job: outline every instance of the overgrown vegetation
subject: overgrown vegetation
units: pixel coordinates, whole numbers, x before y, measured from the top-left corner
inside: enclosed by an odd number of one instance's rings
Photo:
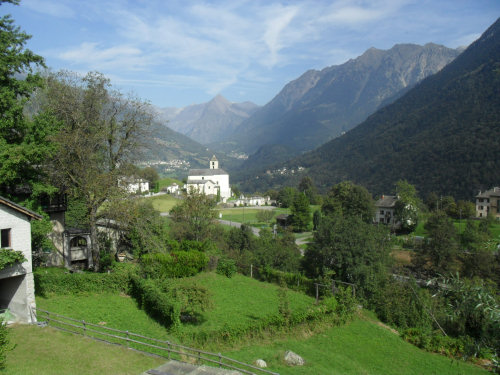
[[[0,270],[1,270],[12,265],[16,263],[21,263],[25,261],[26,261],[26,259],[21,251],[17,251],[10,249],[5,248],[1,248],[0,251]]]

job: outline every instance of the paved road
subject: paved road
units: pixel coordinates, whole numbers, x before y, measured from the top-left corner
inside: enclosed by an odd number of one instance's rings
[[[232,226],[233,227],[240,228],[242,224],[243,223],[236,222],[220,219],[218,219],[218,222],[224,225]],[[250,226],[249,226],[254,234],[257,236],[259,236],[259,232],[260,230],[261,229]]]
[[[242,223],[231,221],[221,219],[217,219],[218,222],[224,225],[240,228],[242,224]],[[296,239],[296,243],[298,246],[306,243],[309,242],[310,238],[298,238],[300,239]],[[249,226],[251,229],[254,235],[259,236],[259,233],[260,229],[252,226]],[[170,213],[166,212],[163,212],[159,215],[168,217]]]

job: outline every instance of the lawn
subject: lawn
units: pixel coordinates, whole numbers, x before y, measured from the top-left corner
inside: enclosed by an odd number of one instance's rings
[[[219,211],[222,215],[222,219],[225,220],[249,224],[254,225],[264,226],[267,224],[258,221],[256,215],[262,208],[244,207],[239,207],[237,208],[232,208],[220,209]],[[289,215],[289,209],[277,208],[272,209],[275,214],[273,219],[271,222],[279,215],[284,213]]]
[[[128,296],[116,294],[85,294],[83,295],[54,295],[47,298],[36,296],[36,302],[38,308],[76,319],[83,319],[88,322],[122,330],[126,330],[153,338],[164,339],[170,339],[166,329],[150,317],[142,310],[140,310],[134,300]]]
[[[230,279],[215,273],[202,273],[194,277],[176,280],[177,283],[190,284],[195,283],[206,287],[211,293],[212,307],[205,312],[200,322],[195,324],[186,324],[174,333],[168,333],[167,330],[140,310],[133,299],[125,295],[112,294],[54,295],[47,298],[37,296],[37,304],[38,308],[95,324],[132,332],[159,339],[167,339],[173,341],[179,341],[179,337],[189,341],[198,341],[199,337],[206,337],[219,335],[223,332],[237,332],[246,331],[250,327],[254,327],[262,320],[278,314],[278,287],[273,284],[261,282],[239,274]],[[288,299],[292,312],[302,312],[313,306],[314,299],[301,293],[288,291]]]
[[[405,342],[400,337],[381,325],[374,316],[365,313],[347,325],[333,328],[320,324],[311,330],[304,326],[291,330],[259,335],[259,324],[268,317],[278,313],[278,287],[237,274],[231,279],[212,273],[203,273],[191,278],[180,279],[175,282],[186,284],[195,283],[207,287],[211,294],[212,305],[198,324],[185,324],[177,331],[169,332],[139,309],[134,300],[123,294],[92,294],[71,296],[57,295],[46,298],[37,297],[37,304],[39,308],[110,327],[177,342],[181,336],[185,344],[194,346],[189,339],[199,337],[212,342],[206,345],[206,349],[216,352],[225,350],[227,356],[249,363],[261,358],[267,361],[271,369],[284,374],[488,374],[477,367],[441,356],[425,352]],[[158,366],[161,362],[123,349],[93,341],[78,335],[71,335],[46,328],[19,326],[12,328],[10,337],[13,343],[19,345],[9,354],[7,374],[41,374],[64,373],[92,374],[96,373],[115,374],[138,374],[146,369]],[[313,298],[288,290],[287,299],[292,311],[299,312],[313,307]],[[282,363],[281,357],[285,350],[292,350],[305,358],[307,364],[303,367],[290,368]],[[256,327],[250,336],[221,345],[217,338],[221,332],[232,333],[250,327]]]
[[[80,336],[56,330],[50,327],[42,328],[36,326],[20,325],[9,329],[9,341],[16,345],[13,351],[7,353],[7,369],[1,373],[5,375],[42,375],[67,374],[92,375],[96,374],[123,375],[137,375],[149,369],[155,368],[166,362],[166,360],[145,355],[127,349],[104,343]]]
[[[180,203],[180,200],[169,194],[164,194],[160,195],[157,195],[157,196],[142,198],[151,201],[154,209],[160,212],[169,212],[173,207],[179,203]]]
[[[410,375],[433,374],[439,375],[480,374],[488,375],[488,372],[476,366],[439,355],[426,352],[404,341],[396,334],[376,323],[364,318],[358,318],[346,325],[331,328],[321,333],[309,336],[304,335],[271,341],[234,350],[223,353],[226,355],[244,362],[252,362],[260,358],[265,360],[270,368],[284,375],[321,374],[336,375],[362,374],[369,375]],[[304,358],[306,363],[303,367],[290,367],[285,365],[281,358],[286,350],[291,350]]]
[[[233,330],[244,329],[249,326],[253,326],[260,320],[278,314],[278,287],[273,284],[258,281],[239,274],[229,278],[213,273],[202,273],[194,277],[178,281],[184,283],[194,282],[207,288],[212,294],[213,307],[204,314],[204,320],[198,324],[192,325],[184,325],[179,332],[184,335],[198,334],[202,332],[209,334],[224,330],[229,331]],[[288,291],[288,296],[290,308],[293,312],[304,311],[313,306],[315,299],[298,292]]]

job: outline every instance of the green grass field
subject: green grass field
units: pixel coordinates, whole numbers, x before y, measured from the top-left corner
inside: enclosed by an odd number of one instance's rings
[[[92,375],[96,374],[117,375],[137,375],[149,369],[156,368],[167,361],[163,359],[152,357],[123,348],[103,343],[77,335],[56,330],[50,327],[42,328],[36,326],[18,325],[9,329],[9,338],[11,343],[15,344],[15,349],[7,353],[7,366],[5,370],[0,372],[4,375],[43,375],[66,374]]]
[[[259,213],[260,208],[244,207],[239,207],[237,208],[232,208],[220,209],[219,211],[222,215],[222,219],[236,222],[245,223],[252,225],[264,226],[267,224],[258,221],[256,215],[258,211]],[[284,213],[287,214],[289,213],[289,209],[277,208],[273,208],[274,218],[279,215]],[[273,219],[271,222],[275,220]]]
[[[163,195],[159,195],[151,197],[144,198],[142,199],[146,199],[152,203],[154,209],[160,212],[168,212],[176,205],[181,201],[169,194],[161,194]]]
[[[373,375],[411,375],[434,374],[438,375],[479,374],[487,374],[488,372],[476,366],[459,361],[453,360],[437,354],[428,353],[404,341],[396,334],[372,321],[363,318],[359,318],[346,325],[329,329],[323,332],[308,336],[303,334],[297,337],[274,340],[226,352],[226,355],[244,362],[252,362],[260,358],[265,360],[269,367],[283,375],[321,374],[336,375],[356,375],[360,374]],[[283,353],[289,349],[305,358],[306,364],[302,367],[289,367],[282,362]]]
[[[213,341],[204,347],[213,352],[224,351],[227,356],[250,363],[259,358],[265,359],[272,370],[285,374],[487,374],[481,369],[466,363],[423,351],[405,342],[396,334],[381,325],[372,314],[366,312],[347,325],[333,328],[324,323],[314,326],[301,326],[288,331],[273,331],[258,335],[259,322],[278,312],[278,287],[237,274],[231,279],[212,273],[203,273],[193,277],[175,281],[181,283],[197,283],[206,287],[210,290],[213,307],[204,313],[202,321],[195,324],[185,324],[176,331],[170,332],[149,317],[138,307],[133,299],[123,294],[93,294],[73,296],[55,295],[45,298],[37,297],[38,308],[109,327],[173,341],[202,336]],[[75,335],[58,332],[48,328],[17,326],[11,329],[10,339],[17,347],[9,353],[7,374],[138,374],[146,369],[158,366],[161,361]],[[291,310],[295,312],[305,311],[313,306],[313,298],[288,290],[287,297]],[[257,327],[255,334],[221,345],[216,338],[221,331],[233,332],[253,326]],[[307,364],[303,367],[290,368],[282,363],[281,357],[285,350],[292,350],[305,358]],[[188,341],[182,340],[184,344],[195,346]]]
[[[223,330],[231,331],[253,326],[260,320],[278,314],[278,287],[273,284],[258,281],[239,274],[234,275],[231,279],[214,273],[203,273],[177,282],[193,282],[206,287],[212,294],[213,307],[203,315],[204,321],[194,325],[184,325],[180,331],[181,335],[195,335],[201,333],[211,335]],[[314,305],[315,300],[311,297],[292,291],[288,291],[288,296],[290,308],[293,312],[305,311]]]

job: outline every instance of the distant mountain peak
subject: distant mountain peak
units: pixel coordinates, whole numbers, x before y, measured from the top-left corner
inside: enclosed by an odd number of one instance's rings
[[[227,140],[228,147],[239,147],[238,151],[253,153],[265,144],[278,144],[287,145],[298,152],[310,150],[352,128],[364,120],[381,106],[387,104],[396,99],[399,93],[418,83],[424,78],[440,70],[458,55],[458,51],[434,44],[423,45],[409,44],[396,44],[389,51],[371,47],[361,55],[342,64],[328,67],[321,70],[309,70],[296,79],[288,83],[271,101],[242,123]]]

